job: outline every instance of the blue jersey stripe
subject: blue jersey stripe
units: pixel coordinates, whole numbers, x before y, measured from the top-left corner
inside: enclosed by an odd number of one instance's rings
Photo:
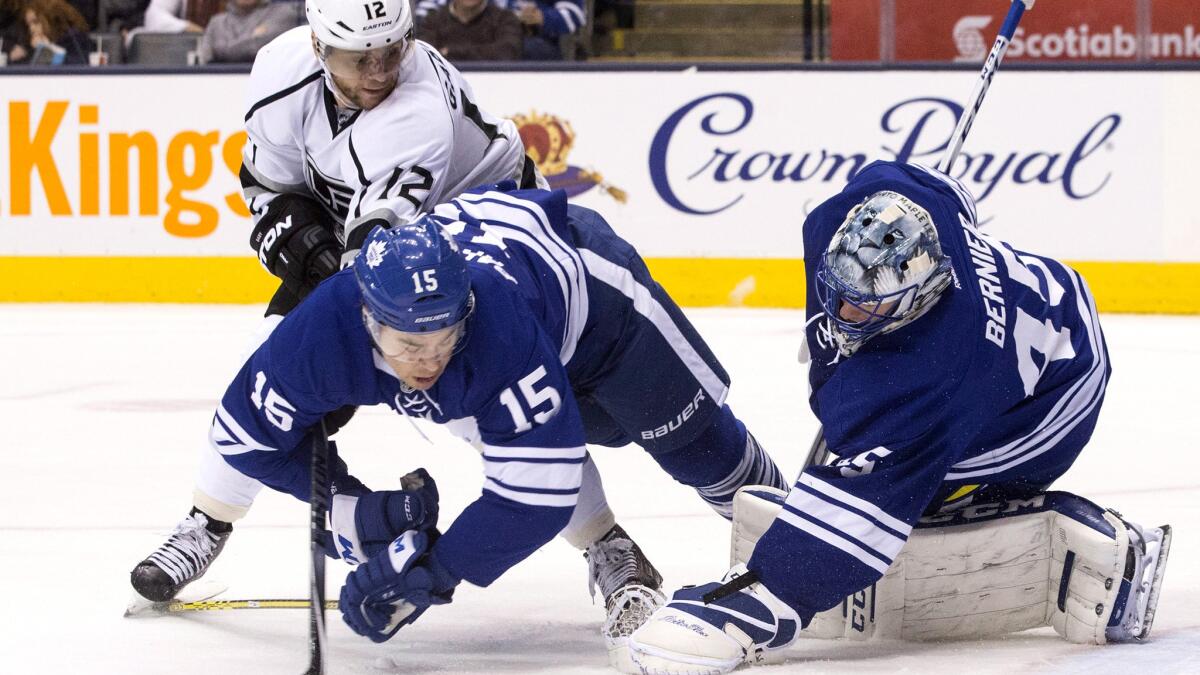
[[[557,495],[573,495],[579,493],[580,488],[559,489],[539,488],[516,486],[508,484],[489,476],[489,480],[506,489],[514,492],[534,494]]]

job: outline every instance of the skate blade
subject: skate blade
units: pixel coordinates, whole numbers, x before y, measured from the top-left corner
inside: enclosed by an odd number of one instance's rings
[[[1138,637],[1139,641],[1147,639],[1150,633],[1155,615],[1173,535],[1170,525],[1164,525],[1159,528],[1163,531],[1163,537],[1147,601],[1146,610],[1143,621],[1143,628]]]
[[[137,618],[168,615],[170,606],[174,603],[181,603],[198,602],[211,599],[229,589],[227,585],[215,580],[199,579],[186,586],[175,598],[167,601],[152,601],[140,596],[135,590],[123,616],[129,618]]]

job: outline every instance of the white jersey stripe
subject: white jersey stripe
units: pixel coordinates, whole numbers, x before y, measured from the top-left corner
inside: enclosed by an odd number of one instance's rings
[[[910,534],[912,527],[900,520],[890,515],[875,505],[840,489],[807,473],[802,473],[797,482],[810,488],[830,498],[835,502],[840,502],[870,516],[885,526],[905,537]]]
[[[250,451],[277,451],[278,448],[267,446],[257,441],[239,425],[232,415],[219,403],[210,432],[210,442],[217,451],[224,455],[235,455]]]
[[[577,502],[578,493],[564,494],[553,494],[522,492],[509,489],[496,483],[493,479],[487,478],[482,489],[515,502],[536,506],[561,507],[573,508]]]
[[[582,479],[582,463],[535,463],[514,461],[490,462],[485,454],[485,477],[508,486],[554,490],[575,489],[580,488]]]
[[[889,565],[851,541],[826,530],[784,509],[779,513],[778,519],[825,542],[830,545],[841,550],[882,574],[886,572]]]
[[[551,460],[572,461],[578,460],[586,456],[586,449],[582,447],[553,448],[533,447],[514,447],[483,444],[480,451],[489,457],[501,459],[518,458],[526,458]]]
[[[729,389],[695,350],[668,313],[646,287],[637,282],[630,271],[617,265],[586,249],[579,249],[589,275],[619,291],[633,302],[634,309],[654,325],[675,353],[691,372],[717,406],[723,405]]]
[[[863,544],[881,557],[892,560],[897,556],[904,545],[905,539],[887,531],[861,515],[835,504],[828,503],[799,487],[790,491],[785,503],[813,518],[822,522],[832,530],[845,535]]]

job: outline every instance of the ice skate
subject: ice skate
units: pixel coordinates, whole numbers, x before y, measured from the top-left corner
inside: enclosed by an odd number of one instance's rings
[[[589,564],[589,591],[594,598],[597,587],[605,599],[606,619],[602,630],[609,653],[610,664],[622,672],[633,673],[637,671],[629,656],[627,640],[666,600],[661,591],[662,577],[627,533],[618,525],[614,525],[605,536],[587,548],[585,556]]]
[[[1116,601],[1116,607],[1105,631],[1107,642],[1120,642],[1144,640],[1149,636],[1158,601],[1172,538],[1170,525],[1146,529],[1124,520],[1129,533],[1130,544],[1125,570],[1121,580],[1121,590]]]
[[[131,583],[136,593],[126,613],[127,616],[142,612],[157,604],[166,603],[176,598],[185,587],[203,576],[223,548],[232,530],[232,524],[209,519],[203,512],[194,509],[176,527],[165,543],[136,566],[131,572]],[[210,588],[201,589],[203,595],[210,597],[221,591]]]

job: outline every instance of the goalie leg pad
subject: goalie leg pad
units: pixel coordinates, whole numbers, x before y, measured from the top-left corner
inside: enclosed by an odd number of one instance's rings
[[[1172,535],[1169,526],[1145,530],[1073,494],[1052,492],[971,506],[925,519],[913,532],[900,555],[878,583],[847,598],[842,605],[817,614],[801,635],[805,637],[867,639],[875,637],[920,640],[981,638],[1049,625],[1061,636],[1071,642],[1102,644],[1108,641],[1145,638],[1152,622]],[[749,487],[735,498],[731,558],[735,562],[748,560],[755,542],[769,526],[784,496]]]

